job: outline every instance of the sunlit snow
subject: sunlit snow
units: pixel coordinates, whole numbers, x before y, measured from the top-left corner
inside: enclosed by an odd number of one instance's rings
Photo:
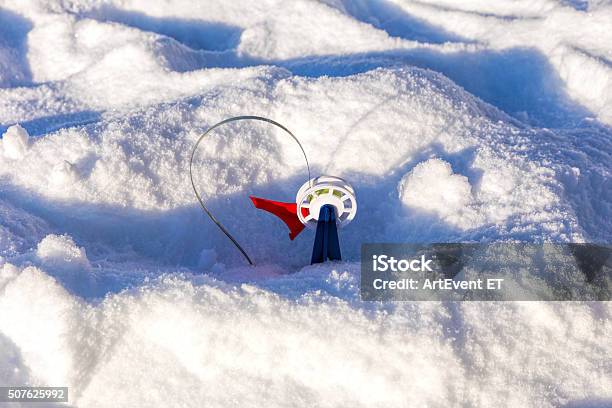
[[[71,407],[454,407],[602,407],[612,405],[612,307],[609,303],[481,302],[361,303],[359,296],[359,249],[364,242],[611,242],[612,231],[612,5],[605,1],[452,0],[190,1],[0,0],[0,385],[68,386]],[[216,122],[235,115],[258,115],[278,120],[298,136],[308,156],[313,175],[328,174],[346,178],[355,188],[360,211],[340,236],[345,262],[308,267],[314,233],[307,230],[292,243],[282,222],[252,208],[248,194],[289,202],[308,177],[300,150],[282,133],[262,123],[241,123],[222,128],[203,143],[193,164],[198,186],[212,210],[255,259],[256,267],[247,267],[240,254],[199,209],[188,178],[189,154],[200,134]]]

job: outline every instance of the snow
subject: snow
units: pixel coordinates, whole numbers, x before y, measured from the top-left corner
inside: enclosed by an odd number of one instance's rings
[[[550,406],[550,401],[570,401],[608,395],[611,383],[605,362],[610,358],[609,344],[601,340],[611,330],[608,307],[595,304],[572,305],[522,302],[443,304],[431,302],[398,305],[388,310],[372,304],[361,310],[357,301],[341,299],[329,293],[337,290],[356,297],[356,264],[341,274],[322,268],[306,268],[294,275],[261,281],[261,286],[293,286],[303,279],[328,283],[329,290],[288,297],[246,283],[235,286],[198,277],[196,285],[183,277],[164,278],[134,290],[109,297],[93,308],[75,300],[57,282],[31,266],[3,284],[1,328],[19,346],[19,369],[29,368],[28,383],[68,384],[74,391],[78,406],[106,406],[111,399],[114,406],[131,406],[136,397],[139,405],[154,406],[171,399],[173,404],[189,406],[204,400],[220,407],[238,399],[243,405],[302,406],[317,404],[330,407],[349,403],[356,406],[455,405],[465,402],[485,406],[498,404]],[[120,391],[127,383],[134,390],[149,390],[139,397]],[[48,334],[44,342],[30,334],[34,331]]]
[[[0,0],[0,380],[0,384],[69,386],[71,406],[356,406],[607,406],[611,404],[612,309],[608,303],[451,302],[379,303],[359,301],[359,252],[362,242],[609,242],[612,237],[612,40],[609,29],[612,7],[608,2],[439,0],[413,1],[207,1],[28,1]],[[212,211],[256,260],[257,267],[246,267],[239,253],[205,216],[195,201],[188,176],[189,154],[200,133],[221,119],[243,114],[267,116],[287,126],[303,143],[314,175],[329,174],[346,178],[356,190],[360,213],[340,236],[345,262],[307,267],[314,232],[306,230],[292,243],[282,222],[252,208],[248,194],[289,202],[307,178],[302,152],[288,136],[266,124],[239,122],[217,130],[200,146],[193,165],[197,186]]]
[[[5,157],[12,160],[19,160],[24,157],[29,147],[29,134],[24,128],[17,124],[9,127],[3,136],[2,141],[2,151]]]
[[[448,162],[434,158],[418,164],[406,175],[402,179],[398,187],[400,201],[406,206],[436,213],[447,221],[452,222],[449,218],[460,214],[464,208],[468,207],[472,199],[471,186],[467,177],[453,173],[451,166]]]
[[[74,269],[79,270],[88,269],[90,265],[84,248],[77,247],[72,238],[66,235],[62,236],[51,234],[45,237],[38,245],[36,251],[36,255],[41,262],[46,266],[51,267],[57,267],[67,269]]]

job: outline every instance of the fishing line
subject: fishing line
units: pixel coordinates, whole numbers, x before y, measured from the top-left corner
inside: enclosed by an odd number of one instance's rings
[[[200,205],[204,211],[217,227],[226,235],[252,266],[254,265],[254,263],[243,248],[215,216],[209,211],[204,202],[195,185],[192,168],[194,156],[201,141],[213,130],[227,123],[243,120],[255,120],[269,123],[281,129],[294,139],[300,148],[305,159],[308,173],[308,180],[311,181],[311,174],[308,159],[304,149],[297,137],[283,125],[271,119],[258,116],[238,116],[229,118],[217,123],[204,132],[197,141],[192,151],[189,166],[189,171],[190,179],[194,193]]]

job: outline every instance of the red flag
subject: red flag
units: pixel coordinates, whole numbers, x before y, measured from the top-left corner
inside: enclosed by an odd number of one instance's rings
[[[295,202],[291,203],[280,202],[251,196],[249,196],[256,208],[269,212],[275,215],[283,221],[287,225],[290,230],[289,238],[294,241],[295,238],[305,227],[299,219],[297,213],[297,205]],[[305,216],[309,215],[308,209],[302,207],[302,215]]]

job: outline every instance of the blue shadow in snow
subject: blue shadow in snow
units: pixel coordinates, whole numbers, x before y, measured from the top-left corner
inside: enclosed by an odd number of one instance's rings
[[[0,7],[0,44],[11,49],[12,59],[8,62],[15,71],[13,71],[13,77],[7,81],[10,85],[15,86],[27,85],[31,83],[32,79],[29,63],[27,57],[27,37],[28,33],[33,27],[31,22],[27,19],[18,14]]]
[[[284,60],[267,60],[237,55],[235,51],[241,34],[241,28],[220,23],[189,19],[152,17],[140,12],[122,10],[111,6],[104,6],[86,16],[102,21],[115,22],[164,35],[202,52],[187,68],[178,63],[176,69],[181,72],[192,69],[222,67],[244,67],[265,64],[275,65],[286,68],[296,75],[311,77],[330,76],[348,76],[381,67],[399,67],[409,65],[425,68],[441,73],[471,93],[517,119],[532,126],[556,128],[574,127],[581,124],[584,119],[593,117],[592,113],[568,96],[563,82],[543,54],[534,48],[516,48],[499,51],[479,51],[443,52],[425,48],[379,52],[372,52],[343,55],[315,56]],[[433,43],[469,41],[410,15],[397,6],[385,1],[368,1],[359,3],[346,2],[345,7],[354,17],[386,31],[389,35],[408,39]]]
[[[19,123],[22,127],[26,129],[31,136],[40,136],[60,129],[87,125],[99,121],[102,113],[95,111],[82,111],[79,112],[47,116],[26,121],[20,122]],[[7,124],[0,124],[0,134],[3,134],[13,123]]]
[[[391,36],[402,38],[408,40],[431,43],[460,42],[470,42],[469,40],[458,35],[448,32],[425,21],[415,17],[407,13],[399,6],[387,1],[376,0],[378,1],[357,2],[349,1],[343,3],[347,12],[355,18],[363,22],[371,25],[386,32]]]
[[[236,48],[239,42],[242,29],[237,27],[222,23],[205,21],[194,19],[188,19],[169,17],[153,17],[140,12],[123,10],[110,6],[104,6],[85,16],[101,21],[118,23],[143,30],[157,33],[171,38],[195,50],[221,51]]]
[[[568,6],[573,8],[578,11],[588,11],[589,5],[589,4],[588,0],[561,0],[561,3]]]
[[[276,61],[275,64],[285,67],[295,74],[310,77],[333,76],[346,76],[364,72],[380,67],[399,67],[410,65],[428,69],[442,73],[469,92],[520,121],[536,126],[556,128],[571,127],[577,125],[586,118],[593,116],[590,111],[574,101],[568,96],[563,82],[545,56],[535,49],[529,48],[514,48],[509,50],[499,51],[458,52],[446,53],[424,49],[419,49],[340,56],[310,57],[284,61]]]

